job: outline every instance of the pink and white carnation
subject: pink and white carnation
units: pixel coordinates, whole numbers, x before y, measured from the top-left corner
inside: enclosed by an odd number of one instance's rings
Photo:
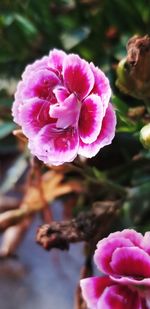
[[[90,309],[131,309],[150,309],[150,232],[148,232],[143,236],[139,233],[133,230],[126,229],[120,232],[116,232],[111,234],[107,237],[98,242],[94,257],[94,260],[99,270],[106,275],[103,277],[98,277],[88,278],[81,280],[81,287],[83,296],[87,304]]]
[[[96,155],[101,148],[111,143],[115,133],[116,120],[115,113],[111,104],[109,103],[111,94],[109,82],[104,73],[92,63],[90,64],[75,54],[67,54],[62,51],[54,49],[50,52],[49,56],[44,57],[27,66],[18,85],[12,110],[14,121],[21,126],[23,132],[29,140],[29,147],[32,154],[36,156],[46,164],[59,165],[65,162],[71,162],[79,154],[85,157],[90,158]]]

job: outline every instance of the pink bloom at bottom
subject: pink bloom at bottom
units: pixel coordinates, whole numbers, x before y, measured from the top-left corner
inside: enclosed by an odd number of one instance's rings
[[[46,164],[59,165],[64,163],[73,161],[78,154],[89,158],[95,156],[99,151],[103,147],[110,144],[115,134],[116,118],[114,110],[110,102],[111,91],[108,79],[103,72],[92,63],[89,63],[75,54],[68,55],[62,51],[54,49],[50,52],[49,56],[44,57],[27,66],[22,76],[22,80],[18,84],[12,109],[14,121],[21,126],[23,132],[29,140],[29,147],[32,153]]]
[[[150,233],[148,232],[143,236],[139,233],[133,230],[123,230],[123,231],[110,234],[107,238],[102,239],[97,245],[94,257],[95,262],[98,267],[105,275],[104,277],[94,277],[81,280],[81,287],[83,296],[87,304],[90,309],[132,309],[150,309]]]
[[[116,283],[107,276],[108,277],[97,277],[89,278],[81,280],[81,285],[83,296],[87,303],[88,307],[88,308],[95,309],[148,309],[149,307],[147,306],[145,298],[140,296],[138,292],[131,289],[130,287]]]

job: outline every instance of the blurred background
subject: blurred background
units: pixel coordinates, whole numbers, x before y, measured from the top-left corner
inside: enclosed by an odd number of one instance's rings
[[[18,201],[22,194],[21,189],[28,166],[28,155],[22,143],[15,138],[12,132],[16,127],[12,120],[11,107],[16,86],[26,65],[47,54],[53,47],[63,49],[68,53],[72,52],[77,53],[88,61],[92,61],[104,71],[109,78],[113,92],[112,100],[117,109],[118,123],[116,138],[111,149],[111,160],[107,161],[109,157],[107,149],[103,154],[102,159],[96,156],[96,161],[91,161],[103,170],[107,167],[115,164],[119,166],[124,162],[131,168],[120,170],[119,179],[120,184],[133,187],[131,200],[126,201],[122,213],[122,218],[118,224],[118,229],[127,226],[133,226],[142,231],[148,230],[150,226],[149,216],[150,212],[149,197],[150,199],[149,153],[144,151],[139,141],[139,131],[143,124],[140,118],[132,119],[128,117],[128,109],[143,105],[141,101],[121,93],[115,86],[117,64],[126,54],[126,45],[129,38],[135,34],[144,35],[150,33],[150,0],[68,0],[64,1],[40,0],[0,0],[0,7],[0,194],[0,212],[4,212],[4,206],[7,196],[7,203],[13,207],[14,198]],[[82,246],[78,245],[71,246],[71,250],[65,254],[55,250],[50,253],[45,252],[35,244],[35,232],[37,227],[41,222],[36,218],[16,256],[16,250],[12,250],[10,255],[1,254],[0,267],[0,303],[1,309],[30,309],[34,307],[38,309],[53,309],[58,308],[69,309],[73,308],[73,296],[75,287],[79,279],[79,271],[83,261]],[[62,202],[57,200],[54,204],[54,217],[59,220],[62,215]],[[130,166],[130,159],[141,152],[143,161],[135,167]],[[1,239],[1,251],[5,251],[7,236],[6,231]]]

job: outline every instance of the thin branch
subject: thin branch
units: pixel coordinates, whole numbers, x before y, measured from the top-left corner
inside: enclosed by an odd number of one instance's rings
[[[94,249],[95,242],[91,241],[93,242],[85,243],[85,261],[83,267],[81,268],[80,275],[80,279],[85,279],[83,278],[91,277],[93,274],[93,266],[92,262]],[[75,296],[74,309],[87,309],[87,307],[85,301],[83,299],[81,290],[80,285],[81,284],[78,284],[76,289]]]
[[[107,178],[107,177],[99,179],[97,179],[94,175],[92,176],[88,171],[87,169],[85,172],[85,168],[83,168],[74,164],[69,163],[68,166],[74,171],[80,174],[81,175],[90,182],[94,184],[102,186],[107,187],[108,190],[113,190],[111,191],[118,193],[116,194],[122,197],[123,197],[127,196],[128,192],[128,190],[129,189],[125,188],[119,184],[112,181],[108,179]]]
[[[42,225],[38,230],[36,239],[38,244],[40,244],[44,249],[49,250],[53,248],[58,248],[62,250],[69,250],[69,243],[74,243],[82,241],[89,241],[98,234],[99,236],[103,234],[107,231],[108,227],[114,219],[118,213],[118,211],[121,205],[121,200],[115,201],[99,202],[95,203],[93,210],[88,212],[81,213],[75,218],[71,220],[58,222],[53,221],[49,224]]]

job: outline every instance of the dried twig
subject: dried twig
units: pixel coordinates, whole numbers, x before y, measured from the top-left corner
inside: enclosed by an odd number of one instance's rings
[[[81,270],[80,279],[91,276],[93,271],[92,266],[92,259],[95,248],[97,241],[103,237],[107,233],[110,226],[112,222],[117,215],[119,211],[121,204],[121,200],[116,201],[112,201],[98,202],[93,205],[93,210],[85,213],[80,213],[75,219],[58,222],[53,221],[49,224],[45,224],[38,229],[37,236],[37,242],[45,248],[43,249],[49,250],[53,248],[58,248],[62,250],[68,250],[70,243],[74,243],[82,241],[86,241],[85,246],[85,263]],[[74,309],[88,309],[82,297],[80,286],[78,285],[76,290],[75,297]]]
[[[46,224],[42,226],[38,229],[37,236],[36,238],[38,243],[43,246],[47,250],[54,248],[58,248],[62,250],[66,250],[69,249],[69,244],[78,242],[83,241],[89,241],[98,234],[100,239],[100,236],[106,232],[111,222],[117,214],[120,206],[120,201],[109,201],[107,202],[95,203],[93,210],[85,213],[81,213],[74,219],[67,221],[55,222],[57,221],[52,221],[51,224]]]

